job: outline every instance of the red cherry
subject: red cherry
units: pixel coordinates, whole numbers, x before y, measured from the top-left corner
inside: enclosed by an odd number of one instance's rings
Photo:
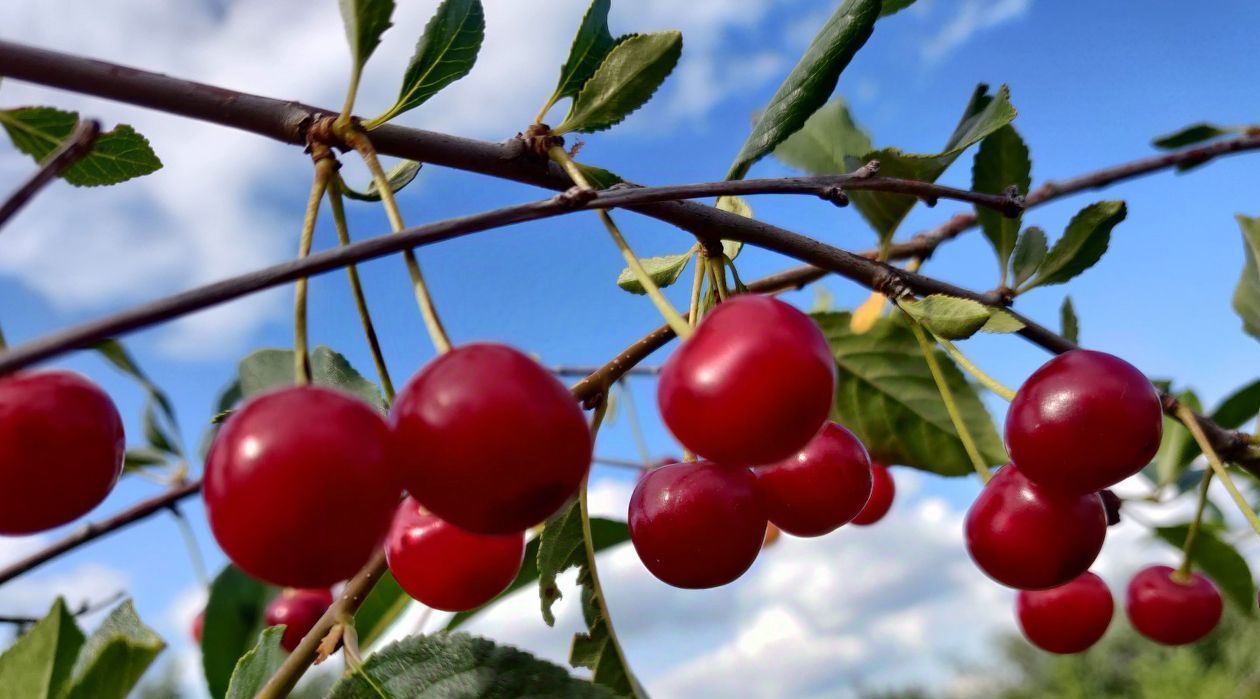
[[[23,535],[43,531],[72,521],[88,513],[109,494],[121,473],[125,444],[122,421],[110,398],[97,386],[81,376],[63,370],[14,374],[0,379],[0,535]]]
[[[1079,653],[1093,646],[1105,633],[1113,616],[1114,604],[1110,590],[1099,576],[1087,571],[1075,579],[1063,585],[1045,590],[1035,591],[1022,590],[1017,594],[1016,611],[1019,624],[1026,638],[1036,646],[1051,653],[1064,654]]]
[[[855,525],[868,526],[881,520],[891,508],[895,494],[895,482],[889,469],[882,464],[872,461],[872,487],[870,496],[862,510],[850,522]]]
[[[1014,397],[1005,422],[1005,437],[1011,458],[1029,478],[1041,486],[1064,492],[1091,493],[1111,486],[1140,471],[1155,455],[1163,434],[1161,400],[1148,379],[1136,368],[1113,355],[1087,350],[1072,350],[1049,361],[1030,376]]]
[[[285,590],[268,605],[265,612],[265,625],[270,626],[286,625],[281,641],[281,647],[288,652],[292,652],[317,623],[333,602],[332,593],[327,589],[289,589]]]
[[[852,520],[864,508],[872,490],[871,464],[865,448],[851,432],[833,423],[828,423],[800,453],[778,463],[753,469],[770,521],[784,531],[799,536],[821,536]]]
[[[336,391],[310,386],[281,389],[254,397],[228,419],[216,437],[206,462],[203,494],[213,535],[232,562],[251,576],[281,587],[318,588],[349,578],[371,557],[383,538],[401,493],[391,461],[390,436],[385,421],[364,402]]]
[[[409,497],[399,506],[384,547],[390,570],[401,587],[414,599],[434,609],[451,612],[468,611],[489,602],[510,585],[519,573],[523,562],[525,539],[523,532],[504,535],[481,535],[467,532],[424,510],[414,499]]]
[[[630,499],[628,523],[632,542],[641,560],[654,576],[671,586],[694,589],[715,587],[734,581],[751,566],[761,549],[767,530],[765,508],[757,488],[756,478],[747,468],[727,466],[702,461],[669,465],[649,472],[639,481]]]
[[[998,582],[1017,589],[1042,590],[1062,585],[1084,573],[1094,561],[1101,549],[1107,526],[1103,503],[1097,494],[1071,495],[1052,492],[1038,486],[1025,477],[1018,466],[1008,465],[1000,470],[984,488],[967,513],[965,527],[967,548],[973,560],[985,573]]]
[[[436,516],[470,532],[482,534],[517,534],[550,517],[574,494],[590,467],[592,440],[583,412],[566,388],[534,360],[514,349],[499,344],[471,344],[454,349],[430,363],[416,375],[398,396],[391,414],[391,424],[401,448],[399,458],[400,474],[409,493]]]
[[[706,317],[693,334],[666,362],[660,376],[657,398],[661,414],[670,431],[684,446],[701,456],[723,464],[765,465],[785,459],[804,448],[827,421],[835,392],[836,366],[824,336],[810,318],[790,305],[767,296],[740,295],[721,304]]]
[[[1221,596],[1211,581],[1199,573],[1192,573],[1190,581],[1183,583],[1173,579],[1174,571],[1170,566],[1157,565],[1145,568],[1135,575],[1128,586],[1126,598],[1126,612],[1133,627],[1146,638],[1164,645],[1183,645],[1199,641],[1214,629],[1220,620],[1223,609]]]
[[[191,625],[190,632],[192,637],[196,643],[200,644],[202,640],[202,636],[204,624],[204,610],[196,615]]]

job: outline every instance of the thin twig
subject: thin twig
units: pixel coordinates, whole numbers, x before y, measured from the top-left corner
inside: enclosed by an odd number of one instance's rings
[[[76,608],[69,611],[70,615],[77,617],[93,613],[109,607],[127,597],[126,592],[120,590],[112,595],[94,602],[84,601]],[[44,617],[5,615],[0,615],[0,623],[7,624],[13,624],[21,626],[34,624],[40,622]]]
[[[550,372],[558,376],[573,377],[585,377],[598,370],[598,367],[591,366],[559,365],[550,368]],[[624,373],[629,376],[658,376],[660,371],[660,366],[636,366]]]
[[[39,169],[0,206],[0,229],[37,194],[41,189],[88,153],[99,136],[101,127],[99,121],[88,119],[80,122],[70,136],[52,153],[41,163]]]
[[[1212,471],[1225,487],[1238,508],[1256,532],[1260,535],[1260,519],[1237,487],[1221,459],[1202,430],[1198,416],[1186,406],[1180,405],[1177,409],[1177,414],[1181,421],[1189,430],[1207,459]]]

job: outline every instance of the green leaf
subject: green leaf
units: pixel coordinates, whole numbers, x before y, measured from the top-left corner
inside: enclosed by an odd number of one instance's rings
[[[208,454],[210,446],[222,421],[219,417],[228,415],[233,407],[243,398],[239,379],[235,377],[223,388],[215,402],[210,426],[203,433],[198,450],[200,457],[204,463]]]
[[[565,669],[511,647],[499,646],[488,640],[458,633],[413,636],[391,644],[366,659],[361,667],[337,681],[326,699],[361,699],[369,697],[420,699],[515,699],[519,697],[538,699],[610,699],[615,696],[606,689],[569,675]]]
[[[630,36],[618,43],[608,53],[594,73],[574,98],[569,112],[563,121],[553,132],[558,135],[570,132],[591,133],[607,129],[620,122],[647,102],[675,67],[682,51],[682,34],[672,31]]]
[[[845,0],[819,31],[802,57],[772,97],[767,107],[760,115],[730,168],[726,179],[741,179],[751,166],[800,129],[806,122],[831,96],[842,72],[871,35],[880,11],[880,0]]]
[[[482,7],[478,0],[444,0],[427,25],[407,68],[397,102],[387,112],[368,123],[368,128],[372,128],[404,112],[419,106],[449,84],[467,75],[473,67],[483,40],[485,23]]]
[[[1201,122],[1186,127],[1175,132],[1156,138],[1151,144],[1158,148],[1168,150],[1172,150],[1214,139],[1223,136],[1238,133],[1238,129],[1220,126],[1205,122]]]
[[[118,369],[136,380],[151,396],[155,400],[165,416],[173,426],[177,424],[173,406],[169,398],[147,375],[139,366],[129,351],[118,341],[114,339],[107,339],[98,344],[93,348]]]
[[[1017,240],[1011,261],[1012,287],[1017,288],[1033,276],[1043,263],[1048,251],[1047,239],[1043,229],[1034,226],[1024,230]]]
[[[938,294],[933,294],[918,300],[898,300],[897,305],[934,334],[949,340],[964,339],[971,336],[989,321],[992,308],[973,300]]]
[[[752,207],[744,198],[727,194],[718,198],[714,207],[747,218],[754,218]],[[743,242],[731,240],[722,240],[723,254],[732,261],[737,258],[744,246]]]
[[[165,466],[168,462],[168,455],[160,451],[145,447],[127,449],[124,458],[124,474],[156,466]]]
[[[534,565],[533,576],[539,580],[539,593],[543,618],[549,626],[554,625],[554,617],[551,610],[553,603],[562,597],[556,582],[557,577],[566,570],[584,566],[586,559],[579,507],[575,504],[548,521],[537,540],[536,555],[532,557],[527,552],[526,560]],[[620,544],[629,540],[628,526],[623,522],[599,518],[591,518],[592,541],[597,552]]]
[[[912,5],[917,0],[883,0],[880,18],[892,15]]]
[[[280,645],[286,626],[280,625],[263,630],[256,645],[243,655],[237,663],[231,676],[226,696],[227,699],[252,699],[266,684],[279,668],[287,656],[287,652],[282,649]]]
[[[578,167],[592,188],[599,190],[607,189],[624,181],[621,177],[607,170],[594,166],[578,164]]]
[[[126,601],[112,611],[93,635],[86,640],[75,664],[72,683],[66,699],[125,699],[140,680],[142,675],[160,652],[165,648],[165,644],[157,634],[140,621],[130,601]]]
[[[392,26],[391,19],[395,4],[393,0],[339,0],[340,9],[354,65],[354,71],[356,75],[361,72],[364,65],[378,46],[385,31]]]
[[[608,24],[608,16],[611,6],[611,0],[593,0],[584,16],[572,43],[568,57],[561,69],[560,77],[555,91],[548,103],[548,107],[563,98],[576,96],[618,41],[624,40],[626,36],[616,40],[612,37]]]
[[[1061,327],[1061,335],[1073,344],[1079,344],[1079,322],[1069,295],[1065,297],[1060,309]]]
[[[1088,206],[1077,213],[1069,223],[1063,235],[1050,250],[1037,275],[1020,292],[1039,286],[1065,283],[1095,264],[1105,252],[1109,244],[1111,230],[1127,216],[1127,210],[1124,201],[1103,201]]]
[[[74,186],[99,186],[115,184],[151,173],[161,168],[162,164],[153,151],[147,139],[127,125],[118,125],[111,131],[101,134],[86,155],[61,173],[61,177]],[[41,162],[71,136],[79,122],[79,114],[46,107],[25,107],[11,110],[0,110],[0,122],[18,150]]]
[[[1009,101],[1009,89],[1004,85],[992,96],[988,95],[988,86],[981,84],[976,88],[955,130],[940,153],[929,155],[908,154],[896,148],[887,148],[871,152],[859,158],[849,157],[846,162],[850,170],[855,169],[872,159],[881,161],[880,175],[930,182],[935,182],[966,149],[1010,123],[1016,115],[1016,111]],[[854,191],[850,193],[851,201],[884,241],[891,239],[897,228],[918,200],[913,196],[883,192]]]
[[[1255,585],[1246,561],[1235,548],[1220,538],[1212,528],[1201,526],[1194,543],[1192,562],[1219,587],[1224,596],[1232,602],[1242,614],[1249,617],[1254,616],[1257,596]],[[1183,547],[1189,528],[1187,524],[1155,528],[1155,535],[1179,549]]]
[[[77,657],[86,639],[59,596],[48,614],[0,656],[0,696],[16,699],[55,699],[64,696]]]
[[[1243,321],[1244,331],[1260,340],[1260,261],[1260,217],[1252,218],[1241,215],[1236,216],[1242,231],[1245,255],[1245,264],[1233,297],[1233,308]]]
[[[233,566],[229,565],[213,580],[204,616],[201,647],[203,667],[210,693],[216,699],[226,697],[232,675],[239,660],[252,645],[264,625],[264,613],[267,604],[278,591],[274,588],[251,578]]]
[[[177,456],[183,451],[177,447],[178,443],[170,432],[162,425],[155,408],[155,403],[152,399],[147,402],[142,415],[142,428],[149,445],[154,449]]]
[[[910,328],[899,318],[881,317],[867,333],[855,334],[850,329],[850,312],[813,314],[828,341],[837,362],[838,379],[833,418],[855,433],[874,457],[888,464],[901,464],[947,476],[970,475],[974,470],[944,405],[919,346]],[[987,464],[994,465],[1006,464],[1006,455],[993,422],[974,389],[947,354],[937,350],[937,357],[963,418]]]
[[[1025,324],[1010,313],[1004,310],[998,309],[991,309],[990,319],[981,326],[980,331],[985,333],[1000,334],[1006,334],[1018,332],[1024,328]]]
[[[321,344],[311,354],[312,384],[332,388],[360,398],[379,411],[385,410],[382,394],[377,386],[357,372],[342,355]],[[294,351],[281,349],[265,349],[255,351],[241,360],[238,369],[239,382],[242,397],[247,398],[271,389],[294,385]]]
[[[395,194],[412,182],[420,171],[422,163],[411,160],[402,160],[389,170],[385,175],[391,192]],[[374,179],[365,190],[361,192],[349,187],[342,179],[339,184],[342,192],[347,198],[362,201],[381,201],[382,195]]]
[[[1015,186],[1020,194],[1027,194],[1031,185],[1030,171],[1031,167],[1028,148],[1014,127],[1008,124],[990,134],[982,140],[973,162],[973,191],[1000,195],[1011,186]],[[976,215],[984,233],[994,247],[1001,269],[1005,269],[1009,263],[1015,248],[1020,228],[1020,217],[1009,218],[989,208],[976,206]]]
[[[366,648],[381,637],[397,619],[401,616],[412,601],[397,582],[392,573],[387,570],[372,589],[355,615],[355,625],[361,647]]]
[[[814,175],[835,175],[849,172],[848,158],[860,158],[873,149],[869,135],[855,122],[845,102],[841,98],[836,98],[812,114],[801,128],[777,146],[773,152],[774,157],[787,165]]]
[[[1153,461],[1155,482],[1161,487],[1175,483],[1190,465],[1199,452],[1197,444],[1188,430],[1180,422],[1165,415],[1163,419],[1163,433],[1159,448]],[[1177,394],[1178,401],[1197,412],[1202,412],[1202,406],[1199,398],[1191,389]]]
[[[1255,417],[1260,410],[1260,380],[1256,380],[1239,389],[1224,399],[1211,415],[1212,420],[1224,429],[1238,429]]]
[[[689,251],[679,254],[656,257],[642,258],[640,261],[648,275],[657,286],[663,288],[671,285],[676,282],[694,254]],[[646,290],[628,266],[620,272],[617,281],[617,285],[627,291],[637,294],[645,294]]]

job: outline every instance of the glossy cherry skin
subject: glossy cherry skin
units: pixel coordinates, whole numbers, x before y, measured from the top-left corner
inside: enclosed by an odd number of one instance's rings
[[[109,494],[121,473],[125,446],[123,426],[115,405],[102,390],[82,376],[66,371],[39,371],[0,378],[0,535],[21,535],[39,532],[70,522],[88,513]]]
[[[700,324],[693,335],[664,363],[658,387],[658,406],[664,422],[679,442],[700,456],[724,464],[762,465],[778,462],[803,449],[827,421],[835,392],[836,365],[822,333],[809,317],[787,304],[764,295],[740,295],[718,305]]]
[[[1039,591],[1021,590],[1016,597],[1016,615],[1023,634],[1034,645],[1048,652],[1060,654],[1079,653],[1091,647],[1105,634],[1114,613],[1113,597],[1105,582],[1095,574],[1087,571],[1075,579],[1061,586]]]
[[[1012,461],[1033,481],[1046,488],[1073,493],[1091,493],[1109,487],[1140,471],[1154,456],[1160,444],[1163,423],[1160,400],[1149,380],[1137,368],[1114,356],[1097,351],[1073,350],[1054,358],[1033,373],[1020,388],[1012,402],[1005,423],[1005,438]]]
[[[407,491],[430,512],[462,529],[479,534],[518,534],[554,514],[576,491],[590,467],[592,442],[585,415],[568,390],[533,359],[505,345],[483,343],[461,346],[441,356],[422,369],[398,395],[389,419],[400,447],[399,472]]]
[[[864,506],[850,522],[855,525],[868,526],[881,520],[889,512],[895,497],[895,482],[889,469],[882,464],[873,461],[871,469],[872,477],[872,487],[870,495]]]
[[[760,551],[767,532],[767,517],[754,475],[747,468],[702,462],[673,464],[649,472],[639,482],[630,499],[628,522],[632,543],[641,560],[654,576],[672,586],[691,589],[711,588],[732,582],[749,569]]]
[[[852,520],[865,506],[871,494],[872,484],[871,462],[864,447],[851,432],[833,423],[828,423],[801,452],[778,463],[753,469],[770,522],[787,533],[808,537],[824,535]]]
[[[1101,549],[1107,527],[1102,501],[1097,494],[1069,495],[1046,490],[1027,479],[1016,465],[1009,465],[999,470],[984,488],[968,511],[965,522],[965,537],[968,550],[975,563],[991,578],[1010,587],[1026,590],[1042,590],[1062,585],[1084,573],[1094,561]]]
[[[1210,633],[1219,623],[1223,609],[1222,598],[1211,581],[1199,573],[1192,573],[1189,583],[1181,583],[1173,579],[1174,570],[1170,566],[1157,565],[1145,568],[1136,574],[1128,586],[1126,598],[1126,611],[1131,624],[1144,637],[1163,645],[1183,645],[1198,641]]]
[[[352,576],[372,555],[384,537],[402,492],[391,459],[390,433],[383,419],[365,403],[344,393],[310,386],[282,389],[255,396],[229,418],[216,437],[206,461],[203,493],[211,529],[220,546],[235,565],[251,576],[281,587],[322,588]]]
[[[458,612],[474,609],[492,600],[512,583],[519,573],[523,562],[525,539],[524,532],[502,535],[478,535],[461,529],[424,510],[413,498],[407,498],[399,507],[385,544],[385,551],[390,570],[401,587],[413,598],[429,607],[443,611]]]
[[[291,653],[316,624],[333,602],[332,593],[327,589],[290,589],[275,597],[265,610],[265,624],[269,626],[286,625],[281,641],[281,647]]]

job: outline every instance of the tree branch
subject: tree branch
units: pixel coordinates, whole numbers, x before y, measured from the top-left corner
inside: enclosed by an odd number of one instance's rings
[[[80,122],[70,136],[51,154],[41,163],[38,170],[0,206],[0,229],[4,226],[10,218],[23,208],[43,187],[88,153],[100,134],[100,122],[89,119]]]

